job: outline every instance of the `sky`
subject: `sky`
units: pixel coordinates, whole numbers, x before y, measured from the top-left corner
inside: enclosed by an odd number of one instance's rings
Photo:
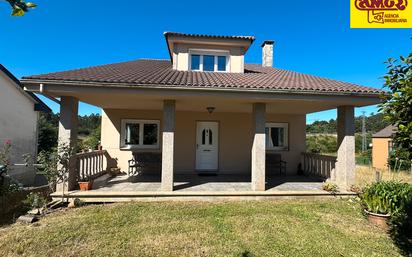
[[[265,40],[275,40],[274,67],[281,68],[382,89],[383,82],[381,78],[386,72],[384,61],[391,57],[410,54],[412,47],[412,29],[349,29],[349,1],[335,1],[325,0],[309,1],[305,0],[283,1],[214,1],[134,1],[130,0],[116,1],[103,0],[99,1],[72,0],[68,1],[32,0],[39,6],[22,17],[10,17],[10,6],[4,0],[0,0],[0,62],[19,78],[22,76],[59,71],[144,58],[169,59],[163,32],[168,31],[191,33],[227,35],[254,35],[256,40],[245,56],[246,63],[261,63],[261,51],[260,44]],[[307,115],[307,123],[336,118],[336,109]],[[99,108],[81,103],[78,114],[101,113]],[[378,111],[376,106],[356,108],[356,116],[364,111],[368,114]],[[56,112],[60,111],[58,105],[47,99],[41,98]]]

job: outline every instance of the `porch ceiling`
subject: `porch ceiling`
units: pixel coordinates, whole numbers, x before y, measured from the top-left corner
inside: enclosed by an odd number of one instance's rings
[[[130,109],[159,110],[163,109],[163,100],[168,99],[176,99],[176,111],[206,111],[206,107],[212,106],[215,107],[215,112],[244,112],[248,113],[252,112],[252,104],[258,102],[263,102],[267,104],[267,113],[300,114],[304,114],[337,108],[339,106],[349,105],[358,107],[379,103],[379,98],[375,97],[339,95],[332,95],[294,94],[270,92],[242,92],[231,90],[171,90],[161,89],[125,88],[105,88],[97,87],[49,85],[41,90],[38,85],[25,85],[29,91],[42,93],[52,97],[71,96],[78,98],[80,101],[106,109]]]

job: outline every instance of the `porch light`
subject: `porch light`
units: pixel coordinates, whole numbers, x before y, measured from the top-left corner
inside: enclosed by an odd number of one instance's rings
[[[214,112],[215,108],[216,107],[206,107],[207,110],[209,114],[212,114]]]

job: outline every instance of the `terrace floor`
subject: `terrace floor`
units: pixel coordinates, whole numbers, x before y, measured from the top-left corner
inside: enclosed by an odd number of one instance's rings
[[[250,176],[234,175],[195,175],[175,175],[174,180],[174,191],[183,191],[187,192],[194,191],[230,191],[251,191],[251,180]],[[93,186],[93,190],[98,191],[160,191],[160,175],[144,175],[128,177],[126,174],[112,178],[102,177],[96,180]],[[322,180],[315,178],[303,176],[275,176],[271,177],[268,177],[266,187],[268,191],[276,190],[285,191],[322,191]]]
[[[145,201],[184,200],[198,201],[203,200],[212,201],[217,199],[226,200],[245,200],[249,199],[298,198],[323,197],[348,196],[355,195],[352,192],[342,191],[335,194],[322,190],[322,180],[316,178],[304,176],[274,176],[266,178],[266,191],[252,191],[251,187],[250,176],[230,175],[216,175],[202,176],[194,174],[192,175],[180,175],[176,174],[174,178],[174,189],[170,192],[161,190],[160,175],[142,175],[129,177],[126,175],[121,175],[114,177],[107,175],[103,175],[94,181],[93,189],[88,191],[74,191],[66,192],[63,197],[68,201],[73,198],[77,198],[87,202],[109,202],[132,201],[140,200]],[[56,192],[51,195],[57,199],[62,197],[61,192]]]

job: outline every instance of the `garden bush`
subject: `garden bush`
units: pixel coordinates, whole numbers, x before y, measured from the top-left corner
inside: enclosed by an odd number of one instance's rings
[[[407,204],[412,203],[412,185],[408,183],[404,183],[396,181],[380,181],[382,182],[377,182],[370,185],[365,188],[362,195],[361,194],[362,201],[366,209],[374,213],[383,214],[390,214],[392,215],[400,213],[404,211]]]
[[[365,208],[374,213],[386,214],[390,214],[391,216],[389,220],[390,230],[390,235],[394,242],[405,256],[412,256],[412,184],[395,181],[384,181],[372,184],[364,189],[364,191],[361,197]]]

